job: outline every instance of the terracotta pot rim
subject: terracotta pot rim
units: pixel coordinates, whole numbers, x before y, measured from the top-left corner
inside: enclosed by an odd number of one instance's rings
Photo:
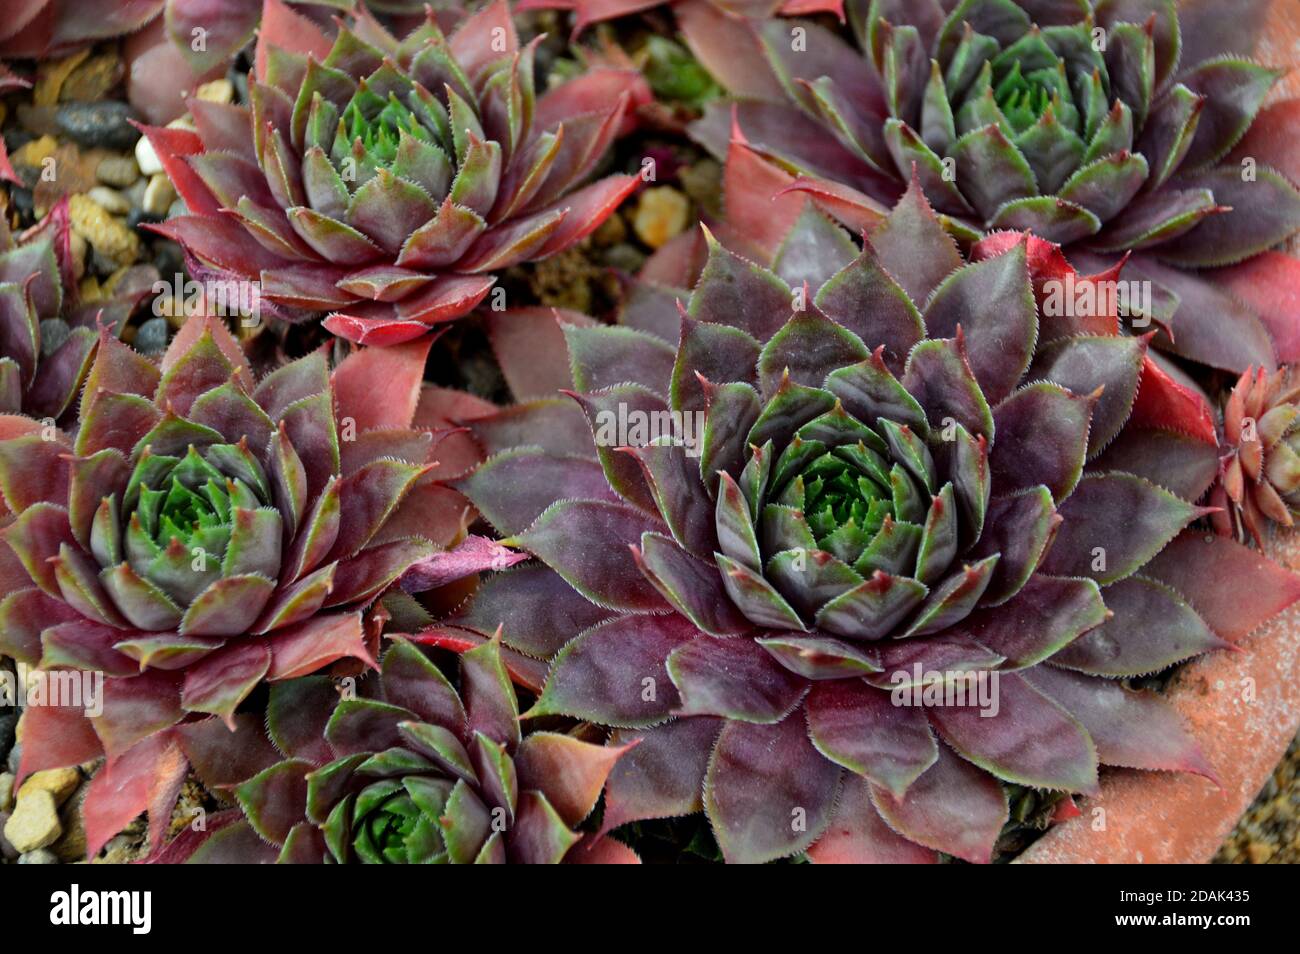
[[[1020,863],[1208,863],[1256,797],[1300,728],[1300,606],[1299,602],[1235,643],[1241,652],[1221,651],[1193,660],[1178,670],[1167,687],[1165,699],[1185,721],[1223,786],[1195,775],[1122,769],[1105,770],[1098,796],[1075,798],[1083,816],[1055,826],[1014,860]],[[1266,543],[1264,552],[1280,565],[1293,569],[1300,567],[1300,531],[1278,531]]]

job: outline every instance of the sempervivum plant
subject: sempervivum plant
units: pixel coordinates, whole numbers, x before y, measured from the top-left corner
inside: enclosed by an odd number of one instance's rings
[[[1164,289],[1157,317],[1172,320],[1175,352],[1240,373],[1248,363],[1273,364],[1272,347],[1252,315],[1225,321],[1222,313],[1239,311],[1182,270],[1231,265],[1262,253],[1300,230],[1300,190],[1278,171],[1230,152],[1246,136],[1269,91],[1284,72],[1255,63],[1243,38],[1265,5],[1251,2],[1231,24],[1218,22],[1212,4],[1193,4],[1180,12],[1172,0],[1081,0],[1059,3],[1006,0],[858,0],[848,5],[861,55],[813,25],[799,47],[786,24],[773,21],[752,28],[740,21],[714,21],[695,40],[706,51],[718,30],[752,31],[786,93],[785,103],[757,99],[740,104],[738,120],[746,136],[783,162],[822,181],[806,185],[815,192],[833,191],[835,207],[850,219],[874,215],[917,171],[930,202],[959,228],[1031,230],[1040,237],[1100,254],[1150,252],[1126,273]],[[708,142],[723,146],[730,116],[721,105],[700,132]],[[807,134],[784,135],[793,123]]]
[[[45,219],[15,239],[4,224],[0,223],[0,413],[24,413],[34,418],[58,421],[71,411],[90,367],[99,337],[97,324],[119,334],[129,315],[150,291],[159,273],[151,266],[139,266],[122,275],[108,298],[90,302],[79,302],[77,284],[72,280],[68,203],[64,198],[50,212]]]
[[[331,374],[322,350],[284,366],[256,383],[235,339],[215,319],[191,318],[157,366],[106,334],[101,337],[75,429],[62,430],[22,417],[6,416],[0,450],[0,493],[15,516],[1,532],[0,651],[31,666],[103,673],[102,706],[36,706],[26,710],[21,776],[42,768],[82,763],[104,753],[108,761],[86,799],[91,855],[155,796],[142,789],[177,766],[171,729],[198,714],[230,715],[260,683],[303,675],[346,657],[370,661],[378,634],[363,631],[362,610],[415,561],[431,555],[447,518],[428,491],[432,437],[410,427],[428,342],[351,355]]]
[[[573,830],[592,812],[611,767],[628,747],[599,745],[557,732],[521,733],[516,696],[503,661],[500,641],[489,640],[460,656],[455,686],[420,647],[398,638],[384,655],[379,673],[363,680],[355,695],[342,697],[328,677],[307,677],[272,686],[266,713],[267,740],[260,725],[250,719],[233,735],[211,720],[187,727],[185,743],[200,777],[214,788],[231,791],[241,807],[201,834],[187,832],[158,856],[159,861],[407,864],[434,863],[558,863],[565,860],[637,861],[623,845]]]
[[[1224,509],[1214,517],[1216,529],[1224,535],[1250,536],[1260,546],[1268,520],[1290,528],[1300,508],[1300,388],[1290,367],[1271,373],[1263,369],[1248,369],[1233,388],[1224,408],[1221,472],[1220,482],[1214,490],[1213,501]]]
[[[714,243],[682,317],[678,344],[629,327],[566,327],[576,406],[590,421],[593,441],[579,440],[557,402],[537,399],[474,426],[493,456],[458,485],[506,537],[538,560],[490,578],[459,622],[484,633],[500,622],[507,643],[554,660],[532,717],[561,714],[621,728],[617,741],[640,740],[611,773],[603,827],[703,810],[728,861],[765,861],[803,851],[820,860],[934,860],[936,851],[986,862],[1008,817],[1008,784],[1065,792],[1095,792],[1099,764],[1211,773],[1175,717],[1152,695],[1128,691],[1113,678],[1148,673],[1223,644],[1155,557],[1206,510],[1193,504],[1214,480],[1214,442],[1171,411],[1177,397],[1205,410],[1148,359],[1145,339],[1121,336],[1113,310],[1039,319],[1033,280],[1064,265],[1057,249],[1024,236],[978,250],[980,261],[966,264],[915,184],[863,248],[807,206],[768,270]],[[944,696],[956,683],[990,685],[991,700]]]
[[[560,251],[592,232],[636,184],[635,176],[611,176],[573,191],[589,176],[619,129],[629,97],[643,82],[631,71],[599,70],[536,97],[533,60],[536,43],[521,48],[504,0],[465,20],[448,39],[431,17],[400,42],[362,9],[331,44],[311,22],[287,12],[261,30],[250,108],[191,104],[199,132],[146,129],[191,213],[156,228],[177,239],[204,268],[259,284],[262,300],[296,312],[330,312],[325,327],[356,342],[391,344],[426,334],[432,324],[461,317],[485,297],[498,270]]]

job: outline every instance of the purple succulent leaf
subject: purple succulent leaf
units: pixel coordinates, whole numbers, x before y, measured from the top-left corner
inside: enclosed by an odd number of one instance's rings
[[[181,706],[188,711],[208,713],[220,716],[229,726],[233,725],[234,710],[262,680],[270,666],[270,651],[261,641],[232,643],[207,656],[186,670],[181,696]]]
[[[1011,458],[998,465],[999,446],[1005,442],[1009,449],[1028,453],[1027,443],[1037,440],[1030,431],[1033,426],[1048,426],[1043,417],[1055,405],[1063,416],[1052,427],[1068,456],[1056,468],[1029,482],[1049,484],[1057,500],[1072,489],[1078,473],[1072,469],[1081,417],[1088,456],[1095,456],[1123,429],[1135,401],[1146,349],[1144,339],[1117,336],[1079,336],[1055,339],[1041,347],[1029,372],[1030,379],[1054,383],[1064,389],[1058,394],[1040,384],[1029,386],[1002,404],[995,413],[995,421],[1006,416],[1008,432],[999,431],[990,460],[996,472],[1008,476]],[[1035,470],[1032,464],[1022,463],[1013,469],[1018,473]],[[1044,439],[1035,459],[1043,458]]]
[[[641,612],[663,610],[667,605],[663,599],[641,575],[628,548],[638,543],[643,532],[659,530],[662,524],[628,506],[596,501],[561,501],[548,508],[528,530],[501,542],[528,550],[557,572],[572,586],[597,605],[622,611]]]
[[[1129,690],[1110,680],[1091,678],[1046,666],[1032,669],[1025,676],[1038,690],[1064,706],[1082,723],[1095,743],[1099,759],[1104,764],[1152,770],[1193,772],[1217,782],[1217,777],[1173,710],[1167,707],[1156,694]]]
[[[556,655],[542,694],[527,716],[563,714],[617,727],[649,726],[667,720],[681,701],[666,669],[666,659],[675,649],[701,636],[699,631],[686,620],[675,615],[625,615],[608,620],[580,633]]]
[[[929,864],[938,862],[937,853],[900,836],[882,819],[871,799],[871,783],[863,777],[850,773],[844,776],[832,820],[825,834],[808,849],[809,857],[816,863]]]
[[[930,337],[953,337],[960,325],[968,341],[967,355],[970,365],[988,400],[997,402],[1010,393],[1027,369],[1033,354],[1038,332],[1037,311],[1028,272],[1026,246],[1022,244],[1004,255],[959,269],[937,288],[925,308],[924,319]]]
[[[1147,481],[1134,475],[1116,474],[1086,475],[1059,508],[1063,523],[1051,548],[1042,561],[1041,571],[1055,575],[1089,577],[1104,585],[1128,577],[1154,556],[1188,524],[1205,512]]]
[[[841,367],[867,359],[871,353],[857,336],[816,310],[796,312],[764,346],[758,361],[759,382],[762,393],[769,395],[775,394],[787,378],[797,385],[814,388],[820,387],[829,373]]]
[[[1109,615],[1101,624],[1064,647],[1050,659],[1053,664],[1091,675],[1108,677],[1137,676],[1163,670],[1180,661],[1202,653],[1231,647],[1211,630],[1191,606],[1172,588],[1139,574],[1112,584],[1102,591]]]
[[[702,790],[709,759],[724,720],[692,716],[640,731],[616,731],[611,742],[636,745],[612,767],[606,786],[606,803],[601,832],[606,833],[630,821],[686,815],[703,810]]]
[[[587,417],[598,457],[610,488],[626,501],[641,510],[652,514],[657,512],[655,500],[643,470],[634,457],[618,449],[627,446],[640,446],[649,442],[659,428],[652,426],[665,421],[671,422],[666,405],[661,397],[639,384],[625,384],[583,394],[566,392],[581,408]]]
[[[878,241],[886,245],[891,241],[889,229],[904,229],[909,224],[891,219],[892,225],[884,225],[866,242],[859,257],[829,277],[819,289],[814,299],[816,307],[846,328],[854,332],[870,348],[884,347],[884,356],[892,368],[899,369],[914,344],[924,337],[924,326],[919,312],[908,294],[882,265],[872,243]]]
[[[704,632],[716,636],[733,636],[742,633],[750,625],[729,601],[716,567],[694,557],[662,534],[646,533],[642,535],[640,551],[633,551],[641,571],[672,606]]]
[[[879,660],[867,651],[841,640],[819,635],[806,635],[795,633],[765,637],[756,641],[790,671],[811,680],[842,680],[880,670]]]
[[[1270,69],[1245,59],[1232,57],[1219,57],[1202,63],[1179,75],[1180,83],[1204,101],[1199,122],[1185,159],[1187,167],[1193,169],[1214,164],[1224,157],[1245,135],[1269,92],[1283,74],[1283,70]]]
[[[1087,449],[1093,401],[1046,380],[1022,387],[997,405],[993,413],[997,434],[989,459],[990,472],[1000,495],[1041,485],[1046,487],[1055,501],[1064,500],[1073,490],[1081,475]]]
[[[909,353],[901,383],[925,411],[928,424],[933,428],[942,429],[948,419],[954,421],[969,432],[992,439],[994,435],[994,417],[972,370],[961,338],[948,339],[928,339],[917,344]]]
[[[1053,663],[1073,653],[1075,645],[1091,641],[1097,628],[1107,621],[1109,607],[1095,583],[1090,580],[1054,577],[1039,572],[1031,577],[1013,597],[997,606],[979,608],[950,632],[964,634],[1005,658],[1002,669],[1025,669],[1051,657]]]
[[[680,319],[681,335],[672,372],[669,392],[673,409],[685,412],[703,410],[707,404],[703,385],[698,381],[701,375],[710,382],[740,382],[757,385],[756,367],[761,349],[760,343],[744,331],[720,323],[697,321],[683,314]]]
[[[1109,222],[1092,244],[1101,251],[1117,252],[1158,246],[1200,227],[1207,219],[1225,214],[1225,207],[1217,203],[1213,192],[1206,188],[1182,189],[1167,187],[1158,191],[1140,196]]]
[[[1002,204],[990,218],[989,228],[1029,231],[1046,240],[1062,244],[1077,242],[1099,232],[1102,225],[1101,220],[1089,210],[1057,196],[1034,196],[1009,201]]]
[[[1110,221],[1128,207],[1140,190],[1149,180],[1148,160],[1141,154],[1121,150],[1101,157],[1079,167],[1061,187],[1057,194],[1059,198],[1076,208],[1082,208],[1094,216],[1098,224],[1087,234],[1093,234],[1099,230],[1101,224]],[[1067,241],[1064,237],[1055,241]],[[1079,239],[1087,236],[1072,236]]]
[[[940,158],[924,141],[918,133],[905,123],[891,117],[884,124],[884,139],[887,150],[899,175],[905,178],[910,177],[922,187],[940,212],[957,216],[970,215],[972,209],[953,182]]]
[[[552,453],[596,459],[596,449],[582,409],[567,397],[531,401],[503,410],[493,415],[473,421],[470,428],[488,456],[525,444],[537,445]]]
[[[714,557],[719,569],[723,585],[730,599],[746,618],[757,625],[780,629],[805,629],[804,624],[797,613],[775,587],[756,571],[720,553],[716,553]]]
[[[1258,170],[1251,181],[1245,181],[1241,168],[1228,166],[1178,178],[1177,183],[1192,190],[1208,189],[1222,212],[1207,218],[1193,229],[1160,245],[1155,254],[1163,260],[1184,267],[1217,267],[1243,261],[1286,241],[1300,230],[1300,189],[1282,175],[1267,167]]]
[[[766,401],[747,438],[747,444],[761,447],[770,440],[779,447],[787,444],[798,430],[811,421],[832,410],[836,403],[835,397],[827,391],[799,384],[787,375],[783,375],[774,391],[766,394]]]
[[[483,580],[475,597],[453,620],[460,624],[488,636],[502,626],[504,642],[509,646],[539,658],[551,658],[577,632],[581,632],[609,618],[613,614],[588,601],[552,570],[540,564],[530,564],[489,576]]]
[[[90,719],[110,761],[126,751],[137,742],[180,721],[183,715],[181,704],[181,674],[157,670],[149,670],[131,677],[106,679],[102,690],[102,714]]]
[[[326,676],[309,676],[275,683],[270,686],[266,717],[266,733],[257,732],[259,739],[269,738],[283,755],[289,758],[303,759],[319,765],[331,761],[334,755],[324,737],[328,717],[339,698],[339,694],[332,681]],[[244,716],[236,715],[237,724]]]
[[[793,289],[805,284],[814,290],[819,289],[835,273],[851,264],[859,255],[857,248],[845,230],[833,223],[812,204],[808,203],[781,245],[773,262],[773,271]]]
[[[921,604],[928,592],[928,588],[917,580],[876,570],[872,578],[826,603],[816,615],[816,628],[847,638],[873,640],[882,638],[889,633]]]
[[[776,724],[764,725],[732,721],[724,724],[710,759],[704,787],[704,806],[725,859],[732,863],[761,863],[794,854],[810,845],[828,826],[841,776],[840,767],[822,757],[809,740],[802,715],[795,712]],[[795,819],[803,819],[803,825],[792,824]]]
[[[325,737],[331,749],[338,757],[364,755],[402,746],[402,737],[398,727],[400,723],[413,720],[414,714],[402,707],[370,699],[342,699],[335,708],[326,726]]]
[[[719,386],[710,393],[700,457],[701,476],[711,493],[716,489],[716,474],[720,471],[738,475],[743,467],[746,450],[752,443],[751,436],[763,408],[755,388],[746,383],[736,382]]]
[[[40,661],[42,631],[66,623],[72,623],[79,619],[79,614],[62,602],[47,595],[34,586],[10,592],[0,603],[0,649],[4,654],[33,667]]]
[[[977,604],[990,584],[999,561],[999,554],[995,553],[969,565],[965,565],[946,580],[931,589],[916,615],[902,635],[908,637],[932,634],[957,623],[966,618]]]
[[[978,706],[931,706],[925,711],[938,732],[964,757],[998,777],[1017,783],[1076,792],[1095,793],[1097,789],[1097,752],[1085,728],[1061,706],[1031,686],[1017,674],[1000,673],[998,679],[996,714],[985,718]]]
[[[517,699],[501,656],[501,645],[498,637],[462,654],[460,658],[461,690],[470,732],[479,737],[486,737],[512,751],[518,746],[520,739]]]
[[[240,713],[233,717],[234,731],[218,717],[181,724],[175,731],[176,739],[194,772],[206,786],[227,788],[248,780],[284,758],[269,741],[260,721],[254,714]]]
[[[452,484],[470,499],[487,520],[501,533],[516,534],[523,532],[549,507],[558,501],[568,499],[596,500],[616,503],[620,500],[610,489],[604,473],[596,462],[580,458],[551,456],[537,448],[523,447],[497,453],[469,475]]]
[[[1161,188],[1184,162],[1193,143],[1206,103],[1205,98],[1180,81],[1157,101],[1137,143],[1138,152],[1149,163],[1150,177],[1144,186],[1148,191]]]
[[[888,693],[857,680],[841,679],[816,683],[805,704],[809,733],[813,743],[824,756],[887,790],[897,798],[904,798],[909,786],[937,760],[937,747],[922,709],[894,705]]]
[[[1162,334],[1155,339],[1157,346],[1180,356],[1238,374],[1251,366],[1275,367],[1276,359],[1271,336],[1255,313],[1211,278],[1161,264],[1148,255],[1136,255],[1128,261],[1125,274],[1135,279],[1151,281],[1157,292],[1173,293],[1177,300],[1176,310],[1169,321],[1172,341]]]
[[[123,637],[131,634],[120,629],[88,621],[79,615],[70,612],[71,608],[62,602],[63,612],[50,618],[56,620],[65,613],[74,617],[67,621],[44,626],[40,633],[39,653],[33,664],[45,668],[83,668],[93,671],[103,671],[107,676],[129,677],[139,672],[139,666],[125,650]]]
[[[753,639],[723,639],[701,636],[673,650],[666,660],[667,671],[681,698],[681,704],[674,714],[680,716],[721,716],[731,720],[767,724],[781,721],[796,707],[808,691],[808,682],[782,666]]]
[[[248,822],[260,837],[278,846],[283,845],[293,827],[306,819],[307,789],[306,774],[315,766],[300,760],[286,760],[264,770],[235,789],[235,794]]]
[[[929,431],[925,411],[917,401],[895,377],[885,363],[884,354],[879,348],[869,360],[835,370],[826,378],[826,387],[843,405],[846,410],[861,421],[874,425],[877,419],[883,418],[908,426],[924,435]]]
[[[382,659],[380,675],[385,701],[413,713],[423,722],[438,726],[453,733],[461,740],[468,739],[466,711],[460,696],[442,672],[430,662],[421,650],[405,640],[396,640]],[[473,682],[487,691],[493,689],[488,680],[493,668],[490,659],[483,658],[491,653],[472,658]],[[494,708],[493,693],[484,696],[485,709],[479,720],[486,723]]]
[[[708,242],[708,259],[688,305],[688,314],[695,320],[723,324],[742,330],[761,342],[767,342],[786,322],[793,312],[793,292],[788,285],[771,271],[746,260],[725,248],[711,235],[706,235]]]
[[[1173,432],[1149,428],[1128,427],[1092,464],[1100,472],[1121,471],[1135,474],[1161,486],[1186,500],[1199,500],[1217,478],[1218,470],[1217,448],[1197,439]]]
[[[675,443],[660,443],[627,450],[641,466],[659,512],[677,542],[688,552],[705,559],[719,546],[715,530],[714,510],[700,478],[699,471],[687,448]]]
[[[989,863],[993,845],[1008,817],[1009,811],[1005,790],[995,779],[954,754],[944,745],[938,745],[938,760],[909,786],[906,796],[899,800],[878,785],[872,788],[874,805],[891,828],[914,842],[974,863]]]

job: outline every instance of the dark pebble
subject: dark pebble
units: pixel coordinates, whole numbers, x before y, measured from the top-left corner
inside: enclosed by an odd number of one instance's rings
[[[166,215],[157,215],[149,213],[138,207],[133,207],[126,218],[126,223],[129,228],[136,228],[142,224],[154,224],[162,222]]]
[[[90,148],[99,147],[119,151],[127,151],[133,148],[141,134],[127,122],[133,115],[129,104],[118,101],[107,100],[93,103],[68,103],[59,107],[55,118],[58,129],[82,147]]]
[[[133,343],[136,350],[144,354],[154,354],[163,352],[166,348],[169,331],[169,325],[166,319],[161,317],[156,317],[143,322],[138,329]]]
[[[10,153],[15,152],[36,138],[33,134],[19,126],[14,125],[4,130],[3,137],[6,147]]]
[[[22,742],[11,741],[9,750],[7,751],[6,762],[7,770],[16,774],[21,758]],[[17,710],[9,710],[13,716],[15,727],[17,720]]]
[[[32,191],[11,185],[9,188],[10,204],[24,220],[30,220],[34,214],[34,203]]]
[[[184,271],[184,254],[179,244],[169,240],[159,239],[154,242],[154,253],[153,264],[164,279],[171,281],[173,276]]]
[[[102,278],[108,278],[117,271],[120,266],[113,260],[106,257],[92,247],[92,253],[90,257],[90,262],[91,268],[96,275]]]

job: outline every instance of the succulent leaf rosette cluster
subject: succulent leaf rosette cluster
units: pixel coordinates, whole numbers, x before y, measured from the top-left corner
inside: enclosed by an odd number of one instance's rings
[[[682,28],[709,68],[723,69],[727,37],[750,56],[744,69],[718,75],[742,101],[716,104],[696,132],[720,156],[725,150],[733,120],[755,146],[806,178],[796,184],[856,229],[888,206],[916,170],[931,204],[960,231],[1024,230],[1071,248],[1071,261],[1097,271],[1120,253],[1138,253],[1125,274],[1156,285],[1155,317],[1174,331],[1155,343],[1184,357],[1239,373],[1249,364],[1275,366],[1273,347],[1257,316],[1190,270],[1232,265],[1262,254],[1300,231],[1300,189],[1244,140],[1282,71],[1263,66],[1250,57],[1266,3],[1253,1],[1227,23],[1209,3],[1178,7],[1173,0],[1080,0],[1054,4],[1015,0],[855,0],[846,7],[861,53],[812,23],[795,39],[787,22],[717,18]]]
[[[278,683],[271,688],[264,728],[252,715],[242,717],[233,735],[215,719],[186,727],[186,745],[200,778],[215,789],[231,791],[240,805],[205,833],[184,833],[159,857],[162,861],[403,864],[634,862],[636,855],[612,839],[598,840],[575,829],[594,809],[610,769],[629,746],[609,746],[554,732],[521,733],[517,700],[498,640],[487,640],[460,655],[455,686],[417,644],[398,637],[384,654],[379,672],[362,680],[357,696],[340,698],[338,687],[327,677],[314,676]]]
[[[16,239],[5,225],[0,225],[0,414],[22,413],[37,419],[59,421],[72,410],[95,355],[99,334],[97,325],[117,334],[140,301],[148,295],[159,273],[151,266],[137,266],[119,276],[110,294],[98,301],[80,302],[77,286],[72,280],[68,202],[62,199],[41,222]]]
[[[447,544],[448,514],[430,475],[433,441],[429,432],[411,428],[428,342],[350,356],[331,374],[322,350],[282,366],[256,382],[234,337],[215,319],[190,318],[158,366],[102,332],[75,427],[65,430],[15,414],[0,418],[0,492],[12,516],[3,521],[1,554],[0,651],[33,667],[103,673],[102,707],[34,706],[26,713],[20,778],[34,771],[108,757],[85,802],[91,854],[151,801],[152,776],[176,770],[174,726],[208,713],[230,720],[239,704],[261,683],[292,678],[349,658],[370,664],[379,639],[362,612],[410,566]]]
[[[1272,373],[1251,367],[1242,375],[1228,397],[1223,413],[1223,433],[1220,483],[1214,489],[1213,501],[1223,509],[1214,516],[1216,529],[1223,535],[1249,537],[1262,547],[1265,528],[1269,520],[1291,528],[1300,509],[1300,389],[1293,367]]]
[[[431,325],[463,316],[487,295],[500,269],[562,251],[594,230],[637,184],[635,176],[612,176],[582,187],[618,131],[628,104],[645,83],[632,70],[595,70],[538,98],[534,86],[534,43],[521,47],[505,3],[498,1],[465,21],[447,38],[431,16],[400,42],[361,7],[331,43],[311,22],[286,10],[262,28],[248,107],[191,102],[197,130],[145,129],[191,213],[159,225],[156,230],[179,241],[201,267],[224,277],[257,283],[262,301],[289,314],[328,312],[326,328],[358,343],[394,344],[428,333]]]
[[[682,315],[679,344],[631,327],[566,326],[576,405],[591,423],[592,444],[573,437],[573,412],[549,398],[530,401],[474,426],[492,456],[457,485],[507,538],[537,560],[488,579],[458,624],[486,631],[500,622],[508,645],[553,660],[542,694],[526,717],[565,715],[621,728],[615,739],[640,741],[612,771],[603,827],[703,810],[728,861],[767,861],[806,850],[818,860],[934,860],[936,852],[986,862],[1008,817],[1007,783],[1066,792],[1095,792],[1099,764],[1211,773],[1175,717],[1153,696],[1123,689],[1113,677],[1149,673],[1223,644],[1152,559],[1206,510],[1194,504],[1215,478],[1215,445],[1160,419],[1160,376],[1143,339],[1119,335],[1114,313],[1039,319],[1032,276],[1062,264],[1058,249],[1026,236],[998,236],[965,263],[916,183],[861,250],[817,211],[806,206],[769,270],[714,243]],[[609,415],[703,415],[696,446],[671,437],[612,448],[597,427]],[[937,702],[923,689],[981,679],[993,681],[993,712],[969,698]],[[1139,381],[1153,381],[1148,405],[1138,406]]]

